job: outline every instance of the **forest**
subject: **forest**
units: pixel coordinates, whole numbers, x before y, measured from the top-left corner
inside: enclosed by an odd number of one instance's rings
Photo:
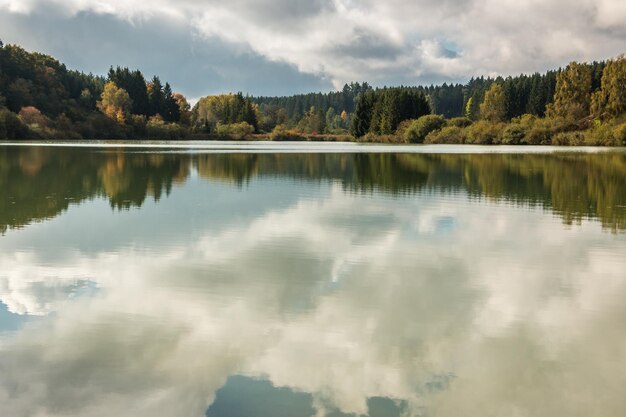
[[[442,143],[624,146],[626,142],[626,59],[623,55],[602,62],[582,63],[572,62],[568,66],[545,73],[491,78],[473,78],[465,84],[452,84],[374,88],[365,82],[346,84],[341,91],[311,93],[284,97],[256,97],[235,93],[203,97],[192,107],[184,95],[174,91],[171,85],[158,77],[146,78],[141,71],[112,66],[105,77],[69,69],[51,56],[26,50],[16,45],[4,45],[0,40],[0,139],[18,140],[23,139],[73,140],[86,139],[152,139],[173,140],[196,139],[360,141],[394,143]]]

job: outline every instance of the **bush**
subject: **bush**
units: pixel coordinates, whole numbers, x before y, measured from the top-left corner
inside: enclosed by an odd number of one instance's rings
[[[101,113],[95,113],[90,114],[86,120],[78,125],[78,130],[81,136],[86,139],[96,139],[100,140],[105,139],[126,139],[126,132],[113,120]]]
[[[590,129],[585,132],[585,144],[592,146],[621,146],[625,144],[626,134],[626,124],[622,124],[617,126],[612,125],[609,123],[603,123]]]
[[[188,134],[188,130],[176,123],[165,123],[163,119],[157,114],[149,119],[146,125],[146,129],[148,137],[163,140],[178,140],[185,139]]]
[[[331,135],[342,136],[350,136],[350,132],[346,129],[340,128],[336,128],[334,129],[329,129],[327,133]]]
[[[471,125],[473,121],[466,117],[454,117],[456,118],[449,119],[447,122],[447,126],[455,126],[461,128],[467,127]]]
[[[431,144],[462,144],[466,142],[466,130],[460,127],[456,126],[447,126],[439,130],[430,132],[426,137],[424,143]]]
[[[585,144],[585,133],[580,131],[571,131],[569,132],[560,132],[556,134],[552,137],[552,145],[569,146],[579,146]]]
[[[298,132],[294,130],[289,130],[286,126],[281,124],[276,126],[270,134],[269,139],[273,141],[302,141],[307,139]]]
[[[573,130],[575,128],[568,121],[562,118],[534,118],[529,125],[528,130],[524,139],[523,143],[534,145],[548,145],[552,144],[552,138],[559,133]]]
[[[129,122],[132,132],[132,136],[136,138],[143,137],[147,137],[147,123],[146,116],[142,115],[131,115]]]
[[[466,143],[477,144],[497,144],[501,143],[501,135],[504,127],[503,123],[492,122],[484,120],[481,120],[476,122],[467,128],[467,138]]]
[[[254,133],[254,127],[246,122],[239,122],[241,123],[227,124],[218,124],[216,130],[217,135],[227,137],[232,139],[241,140]]]
[[[355,140],[351,135],[343,134],[305,134],[303,137],[304,140],[316,142],[351,142]]]
[[[617,125],[614,129],[614,136],[617,143],[617,146],[626,146],[626,123],[624,123]]]
[[[399,123],[394,136],[398,136],[399,142],[405,142],[405,141],[404,137],[407,130],[415,120],[416,119],[409,119],[403,121]]]
[[[524,142],[530,145],[546,145],[551,144],[552,136],[556,133],[550,128],[549,124],[544,122],[542,121],[534,124],[530,129],[525,137]]]
[[[406,143],[402,137],[395,135],[381,135],[369,132],[365,135],[357,139],[358,142],[367,143],[374,143],[395,144],[399,144]]]
[[[516,123],[512,123],[503,130],[502,135],[501,143],[507,145],[517,145],[522,143],[527,131],[526,127],[520,124]]]
[[[438,115],[427,115],[412,121],[408,127],[404,132],[403,139],[408,142],[415,143],[423,143],[426,137],[430,132],[441,129],[446,123],[445,117]]]

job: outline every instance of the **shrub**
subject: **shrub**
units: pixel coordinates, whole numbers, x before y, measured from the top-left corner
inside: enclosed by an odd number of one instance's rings
[[[175,123],[165,123],[161,116],[157,115],[149,119],[146,125],[146,129],[148,137],[163,140],[176,140],[185,139],[188,133],[187,129]]]
[[[273,141],[302,141],[307,139],[298,132],[294,130],[289,130],[286,126],[281,124],[276,126],[270,134],[269,139]]]
[[[241,123],[227,124],[218,124],[216,129],[216,133],[220,136],[224,136],[230,138],[239,140],[244,139],[248,136],[254,133],[254,127],[246,122],[239,122]]]
[[[472,124],[472,120],[466,117],[454,117],[456,118],[449,119],[447,122],[447,126],[454,126],[462,128],[470,126]]]
[[[413,120],[403,133],[403,139],[408,142],[415,143],[422,143],[430,132],[441,129],[445,125],[446,121],[444,117],[439,115],[425,115],[416,120]]]
[[[142,115],[132,115],[130,118],[130,124],[132,131],[132,137],[147,137],[147,123],[146,116]]]
[[[626,146],[626,123],[624,123],[617,125],[614,129],[614,136],[616,140],[617,144],[617,146]]]
[[[467,134],[465,129],[457,126],[447,126],[439,130],[430,132],[426,137],[424,143],[431,144],[461,144],[465,143]]]
[[[556,134],[552,138],[552,145],[569,146],[579,146],[585,144],[585,136],[584,132],[578,131],[572,131],[568,132],[560,132]]]
[[[332,135],[343,136],[350,136],[349,130],[341,128],[336,128],[328,131],[328,134]]]
[[[481,120],[476,122],[467,128],[467,139],[466,143],[477,144],[497,144],[501,142],[501,136],[504,125],[503,123],[496,123],[484,120]]]
[[[125,139],[127,136],[125,131],[113,120],[101,113],[94,113],[90,114],[86,120],[78,125],[78,130],[81,136],[86,139]]]
[[[617,126],[612,125],[609,123],[603,123],[585,131],[585,144],[592,146],[621,146],[625,144],[626,132],[626,124],[622,124]]]
[[[552,144],[552,139],[556,134],[570,130],[572,130],[572,126],[564,119],[560,118],[536,118],[530,126],[524,139],[524,143],[532,145],[548,145]]]
[[[527,132],[527,128],[519,123],[512,123],[503,130],[502,135],[501,143],[507,145],[516,145],[521,144]]]
[[[399,142],[405,142],[405,134],[407,130],[415,120],[416,119],[409,119],[403,121],[399,123],[397,128],[395,134],[399,139]]]

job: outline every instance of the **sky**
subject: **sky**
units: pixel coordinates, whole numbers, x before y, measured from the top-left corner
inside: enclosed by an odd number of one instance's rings
[[[474,75],[512,75],[558,68],[573,60],[586,61],[610,58],[626,51],[626,1],[617,0],[339,0],[151,0],[0,0],[0,39],[55,56],[71,68],[104,75],[112,64],[141,69],[148,78],[156,74],[172,84],[174,89],[193,99],[210,94],[238,91],[255,95],[282,95],[339,89],[348,81],[366,81],[373,85],[410,85],[466,81]]]

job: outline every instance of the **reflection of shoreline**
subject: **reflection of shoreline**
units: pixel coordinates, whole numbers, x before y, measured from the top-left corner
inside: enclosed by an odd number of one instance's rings
[[[176,153],[184,152],[191,153],[267,153],[335,153],[400,153],[423,154],[547,154],[556,153],[567,154],[626,153],[626,147],[585,146],[518,145],[428,144],[387,144],[344,142],[338,141],[326,142],[306,141],[286,142],[248,140],[239,141],[235,140],[192,140],[170,141],[146,140],[95,140],[40,142],[27,140],[16,142],[0,140],[0,146],[7,147],[87,148],[98,149],[122,149],[128,151],[137,150],[141,152],[153,152],[165,153],[169,151]]]
[[[186,182],[192,165],[203,179],[228,181],[241,186],[252,178],[267,176],[292,178],[309,181],[333,180],[341,182],[346,190],[357,192],[380,192],[398,195],[427,191],[440,193],[466,191],[472,196],[543,207],[553,210],[569,224],[595,218],[599,219],[605,228],[614,232],[626,230],[626,188],[626,153],[617,152],[532,154],[518,153],[449,154],[395,153],[173,153],[134,152],[131,148],[111,147],[95,152],[91,148],[27,147],[0,147],[0,231],[51,218],[86,199],[105,196],[113,208],[124,209],[141,206],[146,198],[159,199],[170,192],[173,185]]]

